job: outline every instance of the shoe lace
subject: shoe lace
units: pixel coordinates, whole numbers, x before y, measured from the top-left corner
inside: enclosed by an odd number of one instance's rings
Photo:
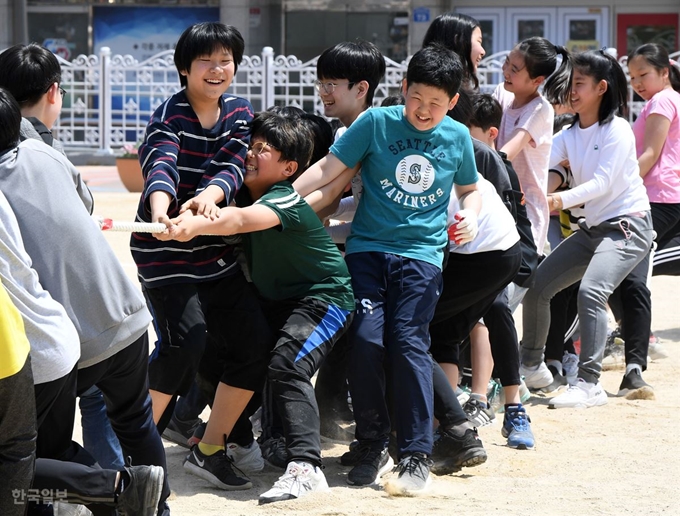
[[[215,472],[219,475],[234,476],[243,478],[247,478],[244,472],[237,467],[234,462],[234,459],[226,453],[226,450],[220,450],[212,457],[215,457],[214,465]]]
[[[398,471],[398,476],[401,477],[406,474],[413,477],[418,477],[423,480],[426,480],[429,472],[425,466],[428,460],[425,457],[418,454],[414,454],[403,458],[394,469]]]
[[[525,431],[529,429],[529,418],[525,411],[516,410],[508,414],[510,422],[514,429],[518,431]]]
[[[464,412],[467,414],[469,419],[474,417],[481,411],[485,408],[485,403],[473,398],[470,398],[463,407]]]
[[[275,482],[273,488],[287,491],[291,491],[296,484],[305,489],[308,490],[310,485],[309,468],[297,464],[291,463],[284,474]]]

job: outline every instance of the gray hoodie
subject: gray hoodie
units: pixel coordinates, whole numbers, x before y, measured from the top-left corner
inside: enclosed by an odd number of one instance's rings
[[[90,214],[93,212],[94,200],[92,195],[89,189],[83,180],[78,170],[67,160],[70,172],[77,192],[83,203]],[[20,137],[21,141],[28,139],[33,139],[41,141],[47,144],[32,122],[26,118],[22,118],[20,129]],[[57,140],[51,137],[51,146],[65,156],[63,145]],[[39,124],[44,127],[42,123]]]
[[[140,290],[127,276],[98,226],[92,219],[75,189],[69,163],[63,155],[41,142],[29,139],[20,143],[17,147],[0,155],[0,187],[17,218],[24,245],[43,286],[53,298],[64,306],[80,337],[81,355],[78,367],[83,368],[99,363],[134,342],[147,330],[151,318]]]
[[[77,331],[62,306],[51,297],[40,285],[37,274],[31,267],[30,257],[26,254],[16,218],[4,195],[0,191],[0,276],[2,283],[13,303],[20,313],[24,322],[25,332],[30,344],[31,364],[34,383],[39,384],[55,380],[68,374],[76,364],[80,355],[80,345]]]

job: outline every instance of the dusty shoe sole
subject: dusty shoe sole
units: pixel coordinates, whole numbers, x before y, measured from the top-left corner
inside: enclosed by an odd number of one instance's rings
[[[439,476],[455,473],[461,471],[462,467],[473,467],[478,466],[486,462],[488,457],[485,448],[474,448],[469,450],[465,455],[454,460],[453,458],[436,461],[430,469],[430,472]]]
[[[656,399],[654,391],[652,387],[648,386],[644,386],[637,389],[624,389],[618,392],[618,396],[622,396],[629,400],[654,400]]]

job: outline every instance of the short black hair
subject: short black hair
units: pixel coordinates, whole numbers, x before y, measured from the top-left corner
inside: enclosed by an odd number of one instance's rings
[[[323,51],[317,61],[317,79],[347,79],[350,84],[350,88],[362,81],[366,81],[369,87],[366,97],[366,106],[371,107],[376,89],[385,73],[386,68],[385,59],[377,46],[370,42],[358,38],[353,41],[341,42]]]
[[[287,117],[277,113],[264,111],[257,113],[249,124],[251,131],[251,139],[261,138],[279,151],[281,155],[280,161],[293,161],[298,163],[298,171],[288,180],[294,181],[305,169],[311,158],[313,149],[313,135],[306,123],[300,123],[300,117],[296,116]]]
[[[18,103],[29,107],[37,104],[53,83],[61,83],[61,67],[57,58],[52,52],[37,44],[32,43],[27,45],[19,44],[12,46],[0,54],[0,87],[6,88]]]
[[[473,113],[470,122],[470,126],[478,127],[487,132],[492,127],[500,129],[503,112],[501,105],[492,95],[477,93],[472,96],[472,107]]]
[[[447,115],[467,127],[470,127],[470,123],[473,113],[472,98],[473,92],[466,88],[461,88],[459,91],[459,97],[454,108],[448,111]]]
[[[330,147],[333,143],[334,132],[330,123],[324,118],[317,115],[308,113],[296,106],[289,105],[285,106],[272,106],[266,111],[280,115],[285,118],[291,118],[299,121],[299,123],[307,126],[313,137],[313,150],[309,162],[305,164],[299,163],[305,169],[328,154]]]
[[[384,98],[379,107],[388,107],[398,105],[405,105],[405,99],[403,94],[399,93],[397,94],[388,96]]]
[[[177,41],[174,56],[174,62],[178,72],[190,71],[192,62],[198,57],[211,54],[216,51],[227,49],[231,51],[233,58],[236,72],[243,58],[245,43],[241,34],[235,27],[216,22],[205,22],[192,25],[185,30]],[[187,84],[186,77],[180,74],[180,83],[184,88]]]
[[[459,91],[464,74],[462,64],[457,54],[453,51],[439,44],[432,44],[421,49],[413,55],[408,65],[406,76],[407,87],[413,84],[422,84],[440,89],[446,92],[451,100]]]
[[[0,154],[17,146],[20,136],[21,114],[19,106],[17,102],[11,94],[5,89],[0,86],[0,119],[3,123],[0,123]]]

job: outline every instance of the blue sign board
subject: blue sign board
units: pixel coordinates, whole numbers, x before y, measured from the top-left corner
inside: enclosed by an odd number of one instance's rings
[[[419,7],[413,10],[413,22],[430,22],[430,9],[425,7]]]

